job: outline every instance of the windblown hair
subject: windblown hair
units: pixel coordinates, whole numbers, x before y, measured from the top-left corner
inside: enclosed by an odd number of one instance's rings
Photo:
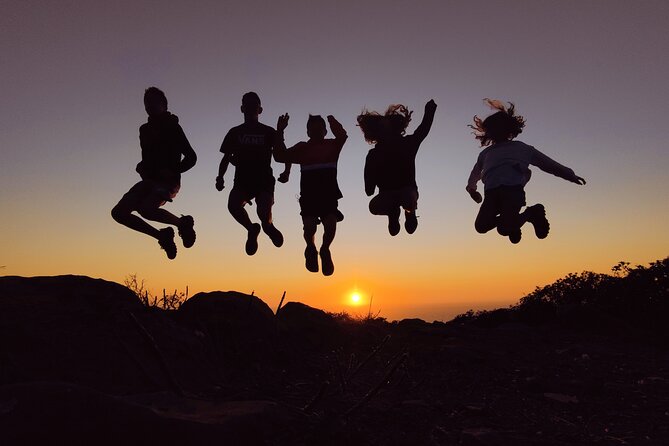
[[[146,89],[144,95],[144,101],[145,105],[149,103],[157,103],[163,105],[166,109],[168,104],[167,99],[164,92],[158,88],[153,86]]]
[[[525,125],[525,119],[521,116],[515,115],[515,107],[513,103],[509,102],[508,107],[500,101],[487,98],[483,100],[493,109],[498,111],[484,119],[475,115],[473,119],[474,124],[468,126],[472,129],[476,139],[480,141],[481,147],[485,147],[495,143],[506,141],[514,138],[521,133]]]
[[[372,144],[376,143],[385,136],[399,135],[403,136],[411,120],[412,111],[402,104],[394,104],[389,106],[383,116],[377,112],[364,110],[357,118],[358,125],[361,129],[365,139],[368,143]]]

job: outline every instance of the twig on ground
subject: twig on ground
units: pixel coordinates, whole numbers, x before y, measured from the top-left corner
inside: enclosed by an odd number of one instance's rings
[[[381,381],[374,387],[357,403],[352,407],[345,413],[345,417],[349,417],[352,413],[364,405],[375,395],[379,392],[381,388],[389,382],[392,376],[399,367],[406,361],[408,357],[408,353],[403,353],[391,366]]]
[[[277,318],[281,309],[286,295],[286,291],[283,292],[283,293],[280,301],[276,311],[275,315]]]
[[[308,413],[312,411],[312,410],[315,406],[323,397],[328,386],[329,386],[329,382],[328,381],[324,381],[319,390],[317,394],[312,399],[303,409],[304,412]]]
[[[351,381],[356,374],[376,355],[387,342],[390,339],[391,335],[386,335],[384,338],[372,351],[355,369],[348,377],[346,381]]]
[[[166,375],[175,392],[181,396],[185,396],[185,393],[177,381],[167,363],[165,357],[151,334],[141,322],[136,317],[132,311],[128,311],[129,315],[136,325],[141,333],[153,348]]]

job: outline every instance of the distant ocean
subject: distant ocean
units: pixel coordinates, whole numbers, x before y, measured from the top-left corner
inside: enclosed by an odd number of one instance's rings
[[[482,310],[490,310],[508,307],[516,302],[502,301],[504,302],[485,302],[457,303],[404,305],[385,308],[381,305],[372,307],[372,314],[379,312],[378,316],[383,317],[390,321],[411,318],[417,318],[422,319],[428,322],[439,321],[446,322],[451,320],[458,315],[471,310],[477,311]],[[363,316],[367,314],[368,309],[361,306],[359,311],[346,310],[351,314]]]

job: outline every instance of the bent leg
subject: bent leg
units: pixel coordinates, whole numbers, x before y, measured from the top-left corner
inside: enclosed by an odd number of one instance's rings
[[[334,239],[336,234],[337,220],[337,214],[331,214],[321,219],[323,226],[324,231],[323,236],[321,249],[329,249],[330,246]]]
[[[387,194],[381,193],[372,198],[369,203],[369,208],[370,212],[374,215],[393,215],[399,210],[400,204],[396,199]]]
[[[249,231],[251,229],[253,224],[250,219],[244,207],[247,201],[243,192],[238,189],[233,187],[229,195],[228,202],[228,210],[235,220]]]
[[[278,247],[282,246],[284,241],[282,233],[274,226],[272,216],[272,208],[274,201],[273,192],[265,191],[257,195],[256,198],[257,214],[260,220],[263,231],[269,236],[275,246]]]
[[[304,252],[306,269],[311,272],[318,272],[319,268],[318,259],[318,253],[314,239],[317,228],[318,221],[317,217],[302,215],[303,227],[303,236],[306,243],[306,247]]]
[[[121,199],[114,207],[111,211],[112,218],[117,222],[129,228],[150,236],[156,239],[160,239],[159,230],[137,216],[131,213],[141,207],[141,201],[149,192],[148,185],[144,182],[139,182],[132,187]]]
[[[498,211],[497,207],[493,201],[486,198],[481,205],[474,224],[476,231],[481,234],[486,233],[498,226]]]

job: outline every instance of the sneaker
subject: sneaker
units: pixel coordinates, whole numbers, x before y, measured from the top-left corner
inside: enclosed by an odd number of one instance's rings
[[[174,242],[174,230],[170,227],[159,230],[159,236],[158,241],[161,249],[165,250],[168,259],[174,259],[177,254],[177,248]]]
[[[245,248],[247,255],[253,255],[257,252],[258,246],[258,236],[261,230],[260,224],[254,223],[248,231],[247,239],[246,243]]]
[[[319,270],[318,257],[318,253],[315,246],[311,245],[307,246],[304,252],[305,260],[305,266],[308,271],[317,273]]]
[[[511,242],[511,243],[516,244],[520,242],[522,235],[520,228],[515,231],[512,231],[508,236],[508,237]]]
[[[549,222],[547,220],[544,206],[541,204],[536,204],[526,209],[527,216],[527,220],[533,225],[537,238],[542,239],[546,238],[549,232],[550,228]]]
[[[272,242],[276,247],[280,247],[283,245],[284,239],[282,234],[274,225],[270,225],[267,231],[265,231],[267,235],[268,235]]]
[[[401,226],[400,225],[399,218],[400,212],[398,208],[397,211],[392,214],[388,215],[388,230],[391,236],[393,236],[397,235],[400,231]]]
[[[185,248],[189,248],[193,246],[195,242],[196,238],[196,234],[194,230],[194,221],[193,217],[188,215],[184,216],[182,214],[178,227],[178,233],[182,240],[183,245]]]
[[[406,211],[405,209],[405,229],[407,233],[412,234],[416,231],[418,224],[417,216],[415,211]]]
[[[332,259],[330,249],[321,247],[319,254],[320,254],[322,271],[323,275],[328,276],[332,275],[334,272],[334,265]]]

